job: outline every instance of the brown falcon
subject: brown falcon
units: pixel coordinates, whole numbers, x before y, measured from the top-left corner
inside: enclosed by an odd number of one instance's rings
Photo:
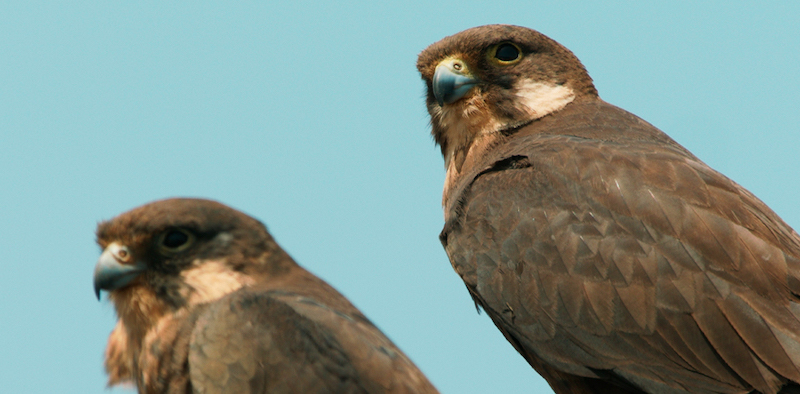
[[[572,52],[546,36],[521,26],[493,25],[470,29],[436,42],[420,54],[417,66],[427,86],[427,102],[434,139],[441,148],[447,170],[443,200],[446,223],[440,237],[450,260],[475,302],[482,307],[508,340],[557,393],[679,393],[772,393],[797,389],[800,372],[800,236],[754,195],[714,170],[655,127],[637,117],[600,99],[588,73]]]
[[[108,341],[105,364],[111,385],[131,380],[142,393],[436,393],[435,389],[409,358],[343,296],[326,283],[301,267],[277,244],[259,221],[217,202],[195,199],[170,199],[147,204],[100,224],[97,231],[97,240],[103,251],[94,272],[95,291],[107,290],[120,318]]]

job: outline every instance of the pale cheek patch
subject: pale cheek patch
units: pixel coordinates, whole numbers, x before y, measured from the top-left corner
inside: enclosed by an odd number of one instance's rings
[[[249,286],[255,283],[253,279],[238,272],[233,271],[224,262],[210,261],[196,262],[197,266],[187,270],[182,273],[183,280],[192,289],[188,295],[188,303],[191,305],[213,301],[233,292],[245,286]]]
[[[559,110],[563,108],[575,99],[575,94],[573,90],[565,86],[535,82],[531,80],[523,80],[516,88],[519,99],[518,104],[521,110],[529,113],[533,119],[537,119]]]
[[[229,245],[233,239],[233,237],[230,233],[226,232],[221,232],[211,241],[214,243],[224,247],[225,246]]]

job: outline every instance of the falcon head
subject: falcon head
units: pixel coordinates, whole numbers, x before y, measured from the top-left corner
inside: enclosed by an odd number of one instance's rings
[[[433,137],[442,150],[449,178],[462,171],[462,167],[469,156],[476,156],[496,135],[506,134],[537,119],[559,110],[574,101],[597,99],[597,92],[585,68],[571,51],[539,32],[523,27],[507,25],[489,25],[469,29],[430,45],[418,56],[417,67],[427,86],[427,107],[431,117]]]
[[[101,289],[107,291],[130,341],[136,342],[165,315],[177,312],[193,305],[212,301],[246,286],[255,284],[261,276],[274,274],[280,270],[279,264],[287,264],[292,259],[283,259],[284,253],[271,237],[262,223],[240,212],[214,201],[195,199],[169,199],[151,203],[122,214],[112,220],[98,224],[97,241],[103,251],[94,270],[94,289],[99,299]]]

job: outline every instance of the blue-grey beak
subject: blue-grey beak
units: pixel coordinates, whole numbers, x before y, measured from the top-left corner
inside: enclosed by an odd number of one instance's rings
[[[438,64],[433,77],[433,91],[439,105],[448,104],[456,101],[464,96],[474,85],[479,81],[471,75],[469,70],[464,62],[458,59],[448,58]]]
[[[110,291],[121,288],[127,285],[145,270],[146,265],[138,261],[132,264],[128,264],[131,259],[130,251],[124,246],[114,242],[107,247],[101,255],[96,265],[94,272],[94,288],[98,301],[100,298],[100,290]]]

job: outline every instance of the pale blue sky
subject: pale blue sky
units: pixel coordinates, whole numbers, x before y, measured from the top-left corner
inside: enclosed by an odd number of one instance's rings
[[[443,222],[440,201],[443,172],[441,157],[430,136],[415,56],[429,44],[466,28],[489,23],[510,23],[536,28],[568,47],[585,63],[603,98],[655,124],[712,166],[751,190],[797,229],[800,222],[800,2],[671,1],[660,7],[642,2],[486,2],[472,1],[332,2],[322,5],[306,1],[284,2],[55,2],[19,1],[0,5],[0,240],[4,271],[0,279],[0,381],[3,392],[104,392],[102,353],[115,317],[110,303],[95,301],[90,277],[99,252],[92,235],[97,222],[149,201],[172,196],[197,196],[219,200],[263,220],[282,246],[301,264],[343,292],[411,357],[443,393],[544,392],[546,385],[511,348],[485,315],[478,315],[461,281],[452,270],[437,238]]]

